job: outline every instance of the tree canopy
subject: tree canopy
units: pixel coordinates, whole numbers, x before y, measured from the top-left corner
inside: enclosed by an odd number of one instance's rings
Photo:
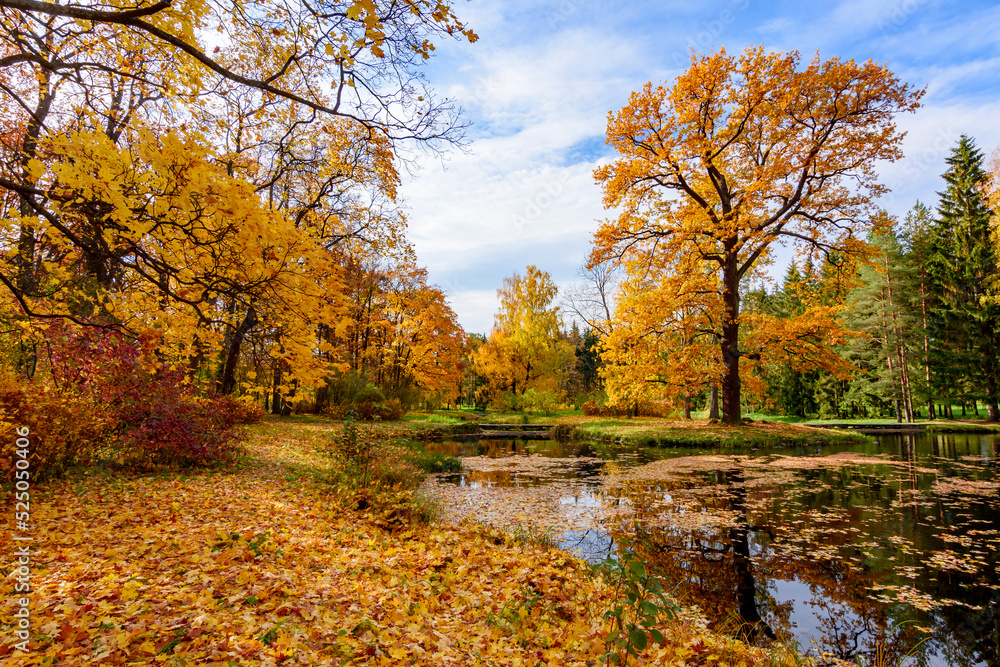
[[[899,159],[902,135],[893,124],[896,114],[915,111],[923,92],[900,82],[884,65],[815,57],[802,68],[799,53],[769,53],[759,46],[733,58],[724,51],[692,58],[691,66],[669,87],[648,84],[619,111],[609,114],[607,138],[621,157],[594,172],[604,191],[604,204],[619,211],[616,218],[606,221],[595,234],[592,263],[614,258],[634,276],[652,273],[700,284],[694,291],[682,290],[685,299],[695,292],[699,294],[697,336],[718,339],[717,366],[723,391],[724,421],[736,424],[740,419],[740,359],[765,355],[769,349],[787,349],[792,339],[819,349],[828,346],[836,328],[830,312],[818,306],[781,325],[756,327],[768,334],[741,348],[740,326],[747,321],[740,308],[741,284],[768,262],[775,242],[799,243],[804,253],[850,263],[866,256],[865,232],[878,226],[871,200],[887,190],[877,179],[875,162]],[[670,318],[689,307],[661,291],[653,306]],[[630,348],[624,345],[615,352],[627,356]]]

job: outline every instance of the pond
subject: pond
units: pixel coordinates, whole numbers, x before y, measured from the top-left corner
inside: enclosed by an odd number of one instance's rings
[[[561,545],[592,561],[603,559],[614,547],[610,533],[621,529],[639,537],[683,601],[697,604],[719,631],[738,634],[748,641],[764,644],[776,637],[831,665],[834,658],[871,664],[940,667],[1000,666],[1000,436],[963,434],[957,435],[879,435],[877,444],[754,451],[643,448],[627,449],[596,443],[500,440],[435,443],[429,449],[463,457],[466,471],[429,480],[453,521],[468,517],[497,525],[531,525],[550,530]]]

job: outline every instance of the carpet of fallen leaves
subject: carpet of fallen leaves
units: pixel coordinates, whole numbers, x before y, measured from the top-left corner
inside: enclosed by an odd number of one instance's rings
[[[320,451],[332,427],[321,423],[270,422],[249,429],[246,459],[234,469],[193,474],[169,473],[143,476],[91,473],[32,487],[31,637],[29,653],[13,649],[14,571],[11,513],[7,513],[1,544],[6,594],[0,603],[0,660],[4,665],[151,664],[180,665],[593,665],[604,650],[605,625],[600,614],[612,602],[613,589],[591,575],[587,565],[562,551],[510,541],[481,526],[411,525],[387,531],[370,516],[342,508],[317,479],[330,464]],[[662,665],[775,664],[773,655],[708,632],[701,616],[688,611],[662,627],[669,643],[651,646],[637,663]]]

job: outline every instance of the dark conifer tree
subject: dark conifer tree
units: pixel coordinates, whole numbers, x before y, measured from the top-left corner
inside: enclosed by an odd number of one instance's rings
[[[996,251],[990,241],[990,226],[992,214],[985,196],[986,173],[983,168],[983,156],[970,137],[963,135],[947,160],[948,168],[944,176],[947,188],[939,194],[938,216],[933,227],[927,266],[935,297],[941,304],[929,319],[932,336],[932,372],[939,387],[954,387],[959,399],[965,401],[985,400],[990,420],[1000,420],[1000,346],[1000,305],[986,298],[989,284],[998,271]]]

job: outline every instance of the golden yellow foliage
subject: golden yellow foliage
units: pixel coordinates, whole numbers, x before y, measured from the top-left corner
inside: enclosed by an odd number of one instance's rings
[[[837,257],[866,255],[864,232],[879,225],[870,199],[886,191],[873,170],[876,161],[899,159],[901,135],[894,126],[894,115],[916,110],[922,93],[902,83],[882,64],[814,58],[802,68],[798,53],[769,53],[759,46],[733,58],[724,51],[692,58],[691,66],[670,88],[648,84],[621,110],[608,115],[608,141],[621,157],[595,171],[607,207],[621,210],[616,219],[606,221],[595,234],[591,263],[617,259],[631,276],[675,274],[682,283],[699,281],[698,329],[717,336],[716,361],[703,365],[722,372],[714,376],[722,384],[725,422],[740,422],[740,358],[764,351],[741,348],[740,283],[769,258],[775,241],[801,243],[808,253]],[[677,322],[696,315],[688,311],[690,294],[686,288],[677,296],[661,289],[657,313]]]
[[[560,336],[561,318],[558,307],[551,305],[559,290],[548,273],[530,264],[522,277],[518,272],[504,279],[504,286],[497,290],[500,306],[493,329],[487,341],[473,351],[472,358],[477,373],[487,381],[480,389],[478,399],[495,402],[506,391],[518,396],[532,388],[551,391],[559,388],[558,370],[573,353],[570,344]]]

